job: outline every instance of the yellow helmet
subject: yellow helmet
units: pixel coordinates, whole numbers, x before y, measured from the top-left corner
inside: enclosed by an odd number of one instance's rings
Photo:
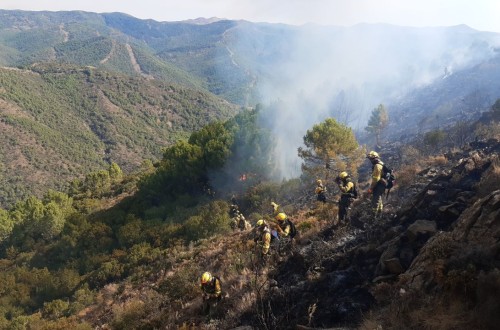
[[[206,272],[202,274],[201,279],[201,284],[205,284],[211,281],[212,280],[212,276],[211,273],[207,272]]]
[[[322,180],[321,179],[317,179],[316,182],[318,184],[322,184]]]
[[[340,178],[343,179],[347,178],[349,176],[347,172],[343,171],[345,172],[341,172],[339,175]]]
[[[367,156],[367,158],[372,159],[379,158],[379,154],[378,153],[374,151],[370,151]]]
[[[285,213],[278,213],[275,218],[276,220],[280,221],[284,221],[287,217]]]
[[[266,222],[262,219],[261,219],[257,221],[256,226],[258,226],[259,227],[264,225],[265,223]]]

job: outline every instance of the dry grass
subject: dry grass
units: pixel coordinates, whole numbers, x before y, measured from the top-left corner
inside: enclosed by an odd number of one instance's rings
[[[436,156],[429,156],[427,160],[426,159],[427,164],[434,166],[440,166],[445,165],[448,163],[448,159],[443,155],[438,155]]]
[[[488,195],[492,192],[496,190],[500,189],[500,161],[497,157],[492,163],[486,172],[484,173],[476,187],[479,197],[484,197]]]
[[[401,159],[403,164],[412,164],[414,163],[416,159],[421,159],[421,154],[419,150],[414,147],[410,146],[407,146],[401,149]]]
[[[415,182],[417,173],[421,171],[423,169],[417,164],[408,164],[410,165],[405,165],[400,168],[397,172],[396,174],[397,176],[396,181],[398,186],[407,187],[414,183]]]
[[[338,205],[335,203],[318,203],[320,202],[316,203],[314,211],[312,215],[318,219],[319,220],[333,221],[333,220],[338,214]]]
[[[493,122],[493,123],[486,125],[479,125],[474,132],[474,133],[479,139],[486,140],[493,138],[494,139],[500,139],[500,124],[498,123]]]

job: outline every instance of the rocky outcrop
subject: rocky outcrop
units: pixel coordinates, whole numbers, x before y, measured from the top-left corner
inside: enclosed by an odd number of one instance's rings
[[[372,289],[384,282],[398,292],[388,303],[426,292],[431,297],[451,288],[455,288],[464,283],[472,289],[478,291],[488,300],[486,278],[499,280],[500,258],[500,190],[494,191],[481,198],[476,193],[484,183],[492,180],[491,168],[495,166],[498,158],[495,145],[487,148],[488,152],[479,150],[456,156],[456,166],[445,168],[429,168],[418,174],[428,182],[421,191],[403,205],[393,214],[387,214],[381,221],[373,222],[361,210],[369,205],[361,203],[351,216],[363,223],[362,228],[329,228],[305,246],[298,247],[293,256],[269,275],[277,282],[276,290],[264,300],[278,316],[276,320],[293,320],[294,324],[311,325],[326,327],[357,324],[368,310],[373,309],[377,301]]]

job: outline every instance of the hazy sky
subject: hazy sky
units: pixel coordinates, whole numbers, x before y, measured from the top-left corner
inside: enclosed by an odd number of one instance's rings
[[[142,19],[150,18],[159,21],[174,21],[204,17],[216,17],[232,19],[243,19],[255,22],[267,22],[300,25],[308,22],[329,25],[349,26],[359,23],[387,23],[408,26],[447,26],[465,24],[477,30],[500,32],[500,0],[494,0],[58,0],[0,0],[0,9],[43,10],[55,11],[64,10],[81,10],[93,12],[123,12]]]

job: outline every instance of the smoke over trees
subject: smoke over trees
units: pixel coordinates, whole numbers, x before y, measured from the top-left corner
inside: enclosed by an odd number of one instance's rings
[[[367,131],[375,136],[377,146],[381,145],[380,144],[380,136],[383,130],[387,127],[389,120],[388,114],[383,104],[380,105],[372,111],[371,116],[365,129]]]

